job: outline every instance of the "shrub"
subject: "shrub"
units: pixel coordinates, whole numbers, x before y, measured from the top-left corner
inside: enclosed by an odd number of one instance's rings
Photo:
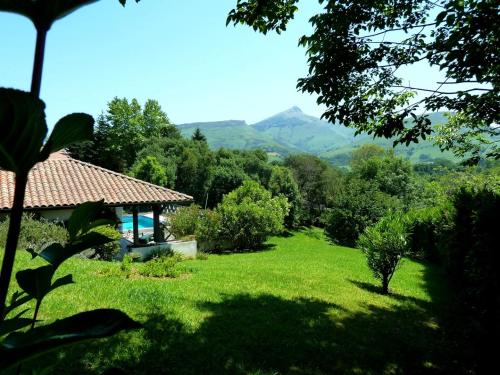
[[[300,224],[302,208],[302,198],[297,184],[290,169],[283,167],[275,166],[272,170],[268,185],[269,190],[273,196],[277,196],[282,195],[287,198],[290,207],[289,212],[285,218],[285,226],[288,228],[297,228]]]
[[[500,209],[500,182],[497,176],[496,181],[485,181],[481,184],[466,186],[457,191],[452,198],[453,209],[451,213],[451,225],[444,235],[444,261],[448,272],[460,292],[463,300],[474,321],[478,335],[477,340],[478,351],[483,356],[482,365],[486,366],[488,361],[494,362],[496,358],[490,343],[494,342],[500,334],[500,327],[498,321],[500,314],[500,254],[498,242],[498,220]]]
[[[242,186],[228,194],[224,197],[222,203],[216,208],[216,212],[220,215],[220,229],[221,239],[230,241],[235,249],[248,249],[260,246],[270,235],[280,233],[284,228],[284,219],[288,212],[289,206],[286,198],[282,196],[272,197],[270,192],[266,190],[257,183],[252,181],[245,181]]]
[[[178,263],[182,261],[182,256],[174,253],[172,254],[166,254],[159,256],[155,257],[143,264],[143,267],[139,268],[139,273],[143,276],[149,277],[164,278],[168,277],[173,278],[178,276],[183,273],[183,270],[177,267]]]
[[[107,243],[93,248],[95,252],[94,257],[104,260],[111,261],[120,251],[120,246],[119,239],[121,238],[121,234],[113,227],[109,225],[97,227],[92,229],[91,232],[95,232],[105,236],[113,240]]]
[[[199,206],[194,204],[187,207],[181,207],[176,210],[176,212],[169,217],[170,229],[170,233],[179,239],[188,236],[195,234],[198,221],[201,214],[201,210]]]
[[[390,291],[388,287],[400,261],[407,251],[407,237],[406,228],[402,214],[392,214],[382,218],[378,223],[373,226],[367,228],[358,240],[358,246],[364,253],[367,259],[368,265],[372,271],[375,278],[381,280],[382,286],[382,294],[386,294]]]
[[[195,235],[198,242],[198,248],[204,251],[209,251],[220,250],[224,248],[222,243],[221,232],[221,217],[219,213],[213,210],[201,210],[199,218],[196,227]]]
[[[411,209],[405,214],[405,219],[408,235],[408,245],[409,255],[418,259],[423,259],[435,263],[440,263],[441,259],[440,248],[439,250],[443,230],[447,225],[446,221],[447,217],[445,210],[440,207],[429,207],[427,208],[419,208]]]
[[[39,251],[45,247],[52,243],[59,243],[63,244],[67,242],[68,238],[67,230],[62,226],[58,224],[50,222],[45,219],[36,219],[34,214],[29,213],[25,213],[22,218],[21,229],[18,245],[18,249],[23,250],[30,248]],[[0,223],[0,248],[4,247],[6,242],[9,223],[9,218]]]
[[[324,214],[323,219],[325,232],[332,241],[337,244],[354,247],[361,233],[368,227],[374,224],[391,210],[395,211],[402,205],[398,199],[378,190],[377,185],[371,182],[355,179],[349,179],[346,183],[341,192],[335,196],[331,204],[331,208]]]

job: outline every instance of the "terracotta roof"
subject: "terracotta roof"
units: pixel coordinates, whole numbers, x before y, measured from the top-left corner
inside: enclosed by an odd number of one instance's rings
[[[24,206],[28,209],[55,208],[70,208],[87,201],[95,201],[103,199],[106,204],[114,206],[138,204],[171,203],[189,202],[193,200],[191,196],[149,183],[93,165],[72,158],[63,152],[54,154],[47,160],[36,165],[29,174]],[[0,169],[0,210],[9,210],[12,205],[14,190],[14,173]]]

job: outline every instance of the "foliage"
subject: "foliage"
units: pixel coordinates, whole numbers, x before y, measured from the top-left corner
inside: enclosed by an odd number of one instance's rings
[[[270,193],[257,183],[252,181],[245,181],[243,185],[225,196],[221,204],[218,205],[216,209],[221,218],[221,234],[222,238],[231,242],[236,250],[249,249],[259,247],[270,235],[280,233],[283,229],[284,219],[288,212],[289,206],[286,198],[279,196],[273,198]]]
[[[314,156],[303,154],[301,155],[291,155],[285,159],[284,165],[292,170],[293,175],[298,184],[299,190],[303,200],[303,208],[304,214],[303,223],[308,224],[318,224],[320,216],[327,206],[327,201],[335,195],[340,187],[341,173],[326,162]]]
[[[277,166],[275,166],[272,171],[271,176],[269,180],[268,189],[274,197],[281,195],[286,198],[290,206],[289,211],[285,219],[285,226],[288,228],[296,228],[300,223],[302,204],[302,200],[298,186],[291,172],[288,168]]]
[[[237,165],[235,160],[225,159],[213,168],[209,186],[207,202],[208,202],[208,207],[214,207],[221,202],[224,196],[242,185],[245,181],[250,179],[241,167]]]
[[[427,207],[423,208],[413,208],[408,211],[405,216],[405,223],[408,236],[408,249],[409,255],[419,259],[424,259],[431,262],[440,263],[441,259],[440,247],[442,244],[442,237],[446,229],[448,224],[446,220],[448,217],[446,210],[441,207]]]
[[[174,236],[175,238],[180,239],[187,236],[195,234],[197,225],[199,219],[201,214],[201,208],[197,205],[194,204],[187,207],[179,207],[173,214],[169,216],[170,231]]]
[[[205,142],[206,144],[207,140],[207,139],[205,135],[201,132],[200,128],[196,128],[196,129],[191,138],[194,141]]]
[[[106,243],[97,246],[93,248],[98,258],[104,260],[109,261],[113,260],[116,255],[120,252],[120,245],[119,241],[121,237],[121,235],[113,226],[109,225],[100,226],[93,229],[90,231],[96,233],[108,238],[110,241]]]
[[[443,244],[444,260],[448,273],[460,292],[463,301],[477,328],[474,332],[475,345],[477,346],[481,371],[486,371],[497,361],[496,352],[491,345],[496,339],[500,333],[500,328],[498,324],[498,317],[500,313],[500,254],[498,250],[498,214],[500,210],[500,180],[498,176],[495,180],[462,187],[452,198],[451,224],[447,229],[444,236]]]
[[[407,252],[407,234],[403,216],[400,214],[392,214],[382,218],[380,221],[373,226],[366,228],[363,234],[359,237],[358,244],[359,248],[363,251],[366,256],[368,265],[372,271],[375,278],[381,280],[382,284],[382,294],[387,294],[389,291],[389,284],[402,258]]]
[[[161,186],[167,186],[168,182],[167,171],[158,161],[154,156],[148,156],[143,159],[139,159],[132,165],[131,172],[132,176],[141,180],[155,184]]]
[[[330,207],[324,215],[323,220],[325,228],[325,232],[332,241],[337,244],[354,247],[361,233],[368,227],[374,224],[391,210],[394,211],[402,206],[398,199],[380,191],[377,185],[372,182],[354,178],[350,178],[345,180],[343,187],[330,203]]]
[[[223,241],[221,233],[222,232],[221,223],[221,216],[218,211],[207,209],[200,211],[200,215],[196,224],[196,228],[195,233],[198,244],[198,250],[207,251],[211,251],[222,250],[226,244]]]
[[[320,1],[324,8],[309,20],[314,29],[311,35],[301,37],[299,43],[307,49],[309,68],[308,76],[297,81],[300,90],[318,95],[317,103],[327,107],[323,117],[332,123],[336,121],[380,137],[395,137],[395,143],[409,143],[424,139],[432,132],[429,121],[421,110],[432,111],[443,108],[483,121],[480,129],[487,130],[489,126],[500,123],[498,70],[500,56],[496,47],[500,38],[500,18],[496,1],[458,0],[384,2],[368,0],[354,2],[347,0]],[[227,18],[228,23],[245,23],[262,33],[270,30],[283,31],[295,12],[297,0],[251,0],[239,3]],[[444,80],[431,87],[421,87],[404,84],[403,67],[413,66],[422,60],[444,72]],[[405,123],[405,117],[413,117],[413,124]]]
[[[178,263],[182,261],[182,256],[174,253],[172,254],[166,254],[152,258],[152,259],[146,262],[140,267],[138,269],[140,275],[148,277],[165,278],[173,278],[178,276],[183,273],[183,270],[178,267]]]
[[[18,242],[18,249],[26,250],[27,249],[41,249],[53,243],[65,244],[68,239],[68,232],[63,226],[46,220],[42,218],[38,219],[31,213],[25,213],[22,218],[20,235]],[[8,217],[0,223],[0,248],[3,248],[6,242],[8,229],[10,221]]]
[[[147,145],[150,139],[168,135],[168,137],[180,137],[176,127],[170,123],[169,119],[156,100],[148,99],[143,108],[136,99],[129,100],[125,98],[114,97],[109,103],[106,112],[102,114],[98,118],[93,140],[85,146],[80,146],[70,149],[72,155],[78,159],[90,162],[118,172],[124,172],[132,166],[140,149]],[[89,148],[92,152],[88,153]]]

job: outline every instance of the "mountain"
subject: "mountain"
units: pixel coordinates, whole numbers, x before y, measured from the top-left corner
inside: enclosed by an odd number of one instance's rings
[[[190,123],[178,125],[179,129],[184,136],[191,137],[194,131],[199,128],[206,137],[209,145],[213,150],[222,147],[233,149],[250,149],[261,148],[272,153],[277,153],[281,155],[286,155],[293,153],[301,152],[301,150],[281,144],[265,134],[260,133],[250,126],[245,121],[235,120],[226,120],[228,121],[206,122],[202,122]]]
[[[282,157],[292,153],[311,153],[340,166],[347,165],[353,150],[367,143],[373,143],[385,148],[392,148],[392,139],[374,138],[366,133],[354,137],[355,130],[339,124],[331,124],[316,117],[305,114],[297,107],[293,107],[252,125],[248,125],[245,121],[236,120],[182,124],[178,126],[184,136],[190,137],[198,127],[206,137],[211,148],[216,149],[222,147],[233,149],[246,149],[261,148],[269,152],[273,157]],[[421,141],[416,144],[411,144],[407,147],[400,145],[395,148],[395,153],[414,162],[424,162],[439,158],[456,159],[450,152],[443,153],[429,141]],[[445,113],[437,112],[428,115],[433,126],[446,122]]]
[[[319,154],[332,148],[332,146],[338,147],[344,145],[349,144],[354,134],[354,130],[338,125],[333,125],[327,122],[312,116],[305,114],[296,106],[277,114],[251,126],[260,133],[267,135],[279,143],[308,153]]]

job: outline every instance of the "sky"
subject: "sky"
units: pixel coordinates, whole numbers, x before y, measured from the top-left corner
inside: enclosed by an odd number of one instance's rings
[[[316,105],[315,97],[296,91],[297,78],[307,76],[307,60],[304,49],[298,46],[298,38],[313,31],[307,20],[320,9],[316,1],[301,0],[299,11],[285,33],[262,35],[243,25],[235,27],[225,25],[227,15],[237,0],[143,0],[138,4],[130,0],[124,9],[116,0],[100,0],[73,13],[55,23],[48,35],[41,95],[46,104],[47,121],[50,127],[61,117],[72,112],[85,112],[95,116],[99,115],[113,97],[137,98],[143,104],[148,98],[157,99],[173,123],[238,119],[253,123],[296,105],[306,113],[319,117],[324,109]],[[36,32],[29,20],[13,14],[0,13],[0,86],[29,90]],[[411,83],[436,78],[440,74],[425,67],[417,67],[407,73]]]

